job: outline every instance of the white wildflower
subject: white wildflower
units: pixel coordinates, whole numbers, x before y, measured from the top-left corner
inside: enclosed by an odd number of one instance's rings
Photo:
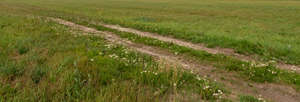
[[[220,94],[223,94],[222,90],[218,90],[219,95]]]
[[[202,79],[198,76],[195,78],[200,81]]]
[[[294,71],[299,70],[295,67],[297,66],[293,66],[290,68]]]
[[[176,55],[177,55],[180,53],[178,52],[173,53]]]
[[[275,60],[271,60],[271,61],[268,62],[270,63],[276,63],[276,61]]]
[[[211,87],[208,85],[206,86],[202,89],[207,89]]]
[[[292,44],[291,46],[289,43],[288,48],[292,48]]]
[[[127,54],[129,53],[126,49],[124,53]]]
[[[106,44],[108,45],[104,45],[105,47],[110,49],[112,45],[110,44]]]
[[[223,97],[220,95],[219,98],[220,99]]]
[[[109,57],[114,58],[116,58],[120,57],[115,54],[111,54],[113,55],[109,55]]]
[[[257,67],[264,67],[268,65],[266,64],[261,64],[257,65]]]
[[[192,69],[191,72],[192,73],[194,73]]]

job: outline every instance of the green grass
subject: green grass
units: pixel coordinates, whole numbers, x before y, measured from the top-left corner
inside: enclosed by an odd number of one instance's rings
[[[220,90],[230,93],[223,88],[219,84],[203,78],[179,68],[163,68],[149,56],[132,51],[123,46],[110,44],[100,37],[80,36],[73,36],[72,32],[78,34],[83,33],[79,31],[72,31],[68,28],[42,18],[31,18],[39,16],[57,17],[102,30],[112,31],[134,42],[165,49],[175,54],[179,54],[196,60],[201,64],[209,64],[221,69],[236,72],[243,78],[257,82],[282,83],[292,85],[299,89],[300,83],[300,75],[295,73],[277,69],[272,64],[265,66],[254,65],[250,62],[245,62],[220,54],[215,55],[170,43],[163,42],[154,39],[136,36],[130,33],[120,32],[95,25],[93,23],[101,22],[120,25],[146,31],[158,33],[165,36],[170,36],[196,43],[204,43],[209,47],[217,47],[232,48],[237,52],[245,54],[257,54],[266,60],[277,60],[292,64],[300,64],[300,57],[299,26],[300,9],[298,0],[228,0],[224,1],[220,0],[129,0],[77,0],[28,0],[24,1],[8,0],[1,0],[0,6],[0,102],[15,101],[51,101],[55,102],[60,101],[98,101],[102,102],[111,101],[117,102],[122,101],[128,102],[137,101],[143,102],[166,101],[174,97],[179,101],[184,100],[193,101],[206,100],[213,101],[218,100],[227,101],[227,99],[212,95]],[[240,102],[259,102],[256,98],[249,96],[240,96]]]
[[[200,51],[170,43],[161,41],[156,39],[146,37],[142,37],[131,33],[123,32],[122,32],[108,28],[103,27],[98,25],[90,24],[88,22],[77,20],[78,21],[74,20],[72,21],[74,22],[96,28],[101,31],[108,31],[113,32],[121,37],[132,41],[137,43],[141,43],[146,45],[153,46],[165,49],[177,55],[177,54],[182,55],[188,55],[184,57],[189,57],[195,59],[200,63],[203,64],[212,65],[218,68],[223,69],[230,71],[238,72],[240,75],[247,79],[257,82],[265,82],[286,83],[296,87],[297,91],[300,87],[300,75],[295,72],[285,71],[287,70],[281,70],[277,68],[273,65],[275,63],[268,63],[264,65],[258,64],[256,64],[252,62],[246,62],[227,56],[220,54],[211,54],[204,51]]]
[[[300,29],[299,12],[300,14],[300,0],[226,0],[172,0],[90,0],[87,2],[84,0],[66,0],[62,1],[58,0],[42,0],[44,1],[34,0],[19,1],[11,0],[4,0],[0,3],[2,9],[6,9],[12,12],[17,12],[21,11],[25,13],[30,13],[38,15],[57,17],[71,17],[81,19],[92,19],[93,21],[102,22],[113,24],[119,24],[126,27],[130,27],[146,31],[155,32],[164,35],[186,40],[196,43],[204,43],[211,47],[220,46],[218,47],[233,48],[237,52],[247,54],[257,54],[267,60],[277,60],[292,64],[300,64],[300,43],[298,39],[300,39],[299,33]]]
[[[136,101],[140,102],[167,101],[172,97],[179,101],[184,100],[196,101],[197,100],[226,100],[223,98],[219,99],[220,95],[212,95],[221,91],[225,94],[229,93],[217,83],[200,77],[188,71],[181,70],[176,68],[165,68],[160,65],[150,56],[134,52],[123,46],[119,45],[110,44],[101,38],[92,36],[74,36],[73,33],[80,34],[83,32],[73,31],[66,27],[40,18],[26,17],[17,15],[5,14],[0,10],[0,24],[6,25],[0,29],[1,34],[0,41],[0,102],[9,102],[14,101],[31,102],[35,101],[48,102],[67,101],[71,102],[96,101],[104,102],[108,101],[123,102],[131,102]],[[176,95],[181,96],[190,95],[195,97],[177,97]]]
[[[240,96],[240,102],[266,102],[264,100],[260,100],[252,96]]]

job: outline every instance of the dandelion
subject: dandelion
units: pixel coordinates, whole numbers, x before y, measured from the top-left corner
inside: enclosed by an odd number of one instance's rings
[[[93,62],[94,60],[95,59],[91,59],[89,60]]]

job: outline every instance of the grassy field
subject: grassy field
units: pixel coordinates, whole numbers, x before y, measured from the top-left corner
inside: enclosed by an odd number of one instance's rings
[[[123,46],[110,44],[101,38],[85,36],[75,36],[70,34],[75,33],[79,34],[82,32],[70,32],[70,29],[52,22],[48,22],[38,18],[30,18],[19,16],[14,16],[1,14],[1,20],[0,57],[0,102],[17,101],[27,102],[42,101],[46,102],[51,101],[55,102],[60,101],[114,101],[118,102],[120,101],[127,102],[138,101],[143,102],[147,101],[151,102],[161,100],[167,100],[173,95],[179,96],[175,97],[177,101],[184,100],[215,100],[220,97],[212,94],[225,91],[217,83],[198,76],[189,72],[177,70],[174,68],[165,68],[161,67],[149,56],[133,52]],[[188,94],[193,95],[190,97],[179,97],[184,94]]]
[[[295,85],[296,90],[300,90],[300,74],[294,72],[290,72],[285,70],[281,70],[275,67],[273,63],[269,63],[263,66],[249,62],[247,62],[220,54],[211,54],[204,51],[200,51],[192,49],[187,47],[181,46],[171,43],[167,43],[156,39],[144,37],[141,37],[131,33],[122,32],[115,30],[91,24],[85,24],[98,29],[101,31],[109,31],[113,32],[123,38],[128,39],[134,42],[166,49],[170,51],[168,52],[176,53],[176,55],[185,55],[186,58],[189,58],[197,60],[199,64],[200,63],[204,65],[212,65],[216,67],[221,69],[225,69],[229,71],[232,71],[239,72],[241,76],[253,81],[258,82],[283,82],[288,84]]]
[[[93,21],[97,21],[125,26],[166,35],[185,40],[197,43],[204,43],[211,47],[215,47],[215,46],[235,49],[237,52],[247,54],[257,54],[268,60],[281,60],[281,61],[293,64],[300,64],[300,43],[299,39],[300,27],[299,14],[300,12],[299,1],[295,0],[225,0],[227,1],[221,0],[164,0],[90,0],[87,2],[84,0],[66,0],[62,1],[48,0],[29,0],[23,1],[7,0],[3,0],[0,4],[3,7],[15,7],[9,9],[19,9],[25,12],[57,17],[69,17],[85,19],[92,19]]]
[[[73,102],[161,102],[187,102],[212,101],[229,102],[233,101],[248,102],[264,102],[260,95],[238,92],[229,89],[223,82],[227,80],[232,84],[246,83],[248,87],[256,88],[258,86],[279,85],[292,88],[298,96],[300,87],[300,73],[279,69],[274,65],[277,61],[300,66],[300,39],[300,11],[300,0],[168,0],[48,0],[0,0],[0,102],[58,102],[62,101]],[[75,30],[46,18],[48,17],[59,18],[102,31],[113,32],[121,38],[143,46],[147,46],[179,56],[185,56],[184,60],[191,60],[200,65],[210,66],[217,69],[207,73],[216,73],[222,75],[232,74],[238,82],[221,77],[220,81],[195,73],[177,66],[164,65],[152,56],[135,51],[126,46],[112,43],[99,36],[81,35],[87,33],[79,30]],[[258,63],[249,62],[221,54],[212,54],[205,51],[201,51],[152,38],[138,36],[132,33],[124,32],[97,25],[97,23],[117,24],[122,26],[155,33],[194,43],[201,43],[209,47],[233,48],[235,52],[245,55],[253,55],[261,57],[262,63],[269,61],[273,62],[262,66]],[[278,89],[276,92],[282,91]]]

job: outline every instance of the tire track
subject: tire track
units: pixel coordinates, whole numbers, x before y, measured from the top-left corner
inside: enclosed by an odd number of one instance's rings
[[[203,44],[196,44],[173,38],[159,35],[159,34],[147,32],[140,31],[135,29],[122,27],[118,25],[112,25],[100,23],[95,24],[98,25],[112,29],[118,30],[119,31],[132,33],[140,36],[152,38],[167,42],[170,42],[178,45],[188,47],[197,50],[202,50],[212,54],[223,54],[225,55],[234,57],[243,61],[253,61],[255,62],[256,60],[250,56],[246,56],[241,54],[235,53],[233,49],[225,48],[208,48]],[[298,73],[300,73],[300,67],[295,65],[288,64],[282,63],[284,62],[279,62],[277,65],[278,68],[287,70],[294,71]]]
[[[177,56],[173,54],[158,48],[143,45],[134,43],[130,41],[123,39],[116,35],[110,32],[101,31],[91,28],[80,25],[67,21],[60,19],[52,18],[48,18],[51,20],[60,24],[65,25],[73,29],[80,30],[84,32],[91,33],[93,34],[83,34],[86,35],[100,36],[113,43],[120,44],[135,50],[139,52],[153,56],[159,60],[167,63],[171,65],[177,65],[181,66],[185,69],[192,70],[202,76],[209,76],[210,79],[214,79],[218,82],[224,84],[226,88],[229,88],[232,93],[228,97],[236,101],[239,99],[238,95],[245,94],[249,94],[255,96],[262,95],[263,98],[277,102],[298,102],[300,99],[300,94],[290,86],[266,83],[253,83],[244,81],[243,79],[237,78],[233,75],[237,75],[235,73],[223,72],[217,72],[213,71],[215,68],[211,66],[206,66],[200,65],[193,61],[189,59],[187,59],[183,56]],[[232,83],[233,81],[239,83]]]

